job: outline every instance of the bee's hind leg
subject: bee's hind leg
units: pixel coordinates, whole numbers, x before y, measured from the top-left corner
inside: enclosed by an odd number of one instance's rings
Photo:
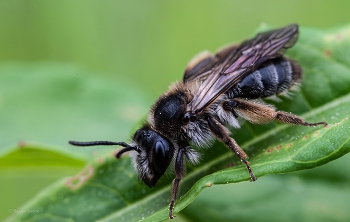
[[[276,114],[276,120],[283,123],[298,125],[311,126],[323,125],[325,126],[329,125],[325,122],[321,122],[313,123],[305,122],[301,117],[288,113],[281,111],[277,111]]]
[[[228,111],[234,111],[238,115],[252,123],[259,124],[263,124],[268,123],[274,120],[276,120],[282,123],[297,125],[312,126],[322,125],[327,126],[327,122],[322,122],[312,123],[306,122],[300,117],[286,112],[280,111],[276,111],[275,107],[264,103],[260,101],[243,99],[236,98],[234,99],[228,100],[223,103],[223,108]]]

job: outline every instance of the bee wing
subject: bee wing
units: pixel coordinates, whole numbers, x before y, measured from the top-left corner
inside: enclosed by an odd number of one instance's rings
[[[255,38],[248,40],[237,46],[231,46],[220,51],[214,56],[208,56],[191,66],[188,70],[186,69],[184,77],[184,82],[195,80],[203,81],[193,98],[187,109],[193,114],[197,115],[201,115],[203,110],[212,103],[215,99],[228,90],[266,61],[283,55],[287,49],[291,47],[296,43],[298,36],[298,27],[296,24],[292,24],[283,28],[257,34]]]
[[[231,45],[231,46],[224,48],[217,53],[215,55],[207,51],[205,51],[201,53],[196,56],[190,61],[186,67],[183,78],[183,82],[185,83],[194,80],[201,82],[203,82],[211,73],[212,75],[213,68],[217,66],[221,63],[225,61],[223,60],[228,57],[232,52],[234,50],[239,46],[237,45]]]

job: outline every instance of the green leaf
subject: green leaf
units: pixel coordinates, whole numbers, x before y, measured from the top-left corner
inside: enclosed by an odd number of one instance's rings
[[[4,201],[0,201],[0,209],[5,209],[0,212],[0,216],[4,218],[20,211],[19,205],[27,201],[39,192],[44,187],[46,187],[59,179],[68,175],[74,175],[84,166],[86,161],[80,157],[53,147],[45,147],[34,144],[20,143],[20,147],[13,147],[0,155],[0,194]]]
[[[350,189],[348,185],[350,181],[350,170],[349,166],[350,154],[328,164],[310,170],[306,170],[283,175],[272,175],[260,178],[258,183],[251,183],[247,182],[235,184],[230,184],[212,187],[203,191],[194,202],[185,208],[180,214],[190,221],[230,221],[234,219],[236,221],[297,221],[350,221],[350,214],[348,211],[350,196]]]
[[[344,155],[350,151],[350,115],[348,111],[350,96],[349,90],[350,80],[350,58],[347,54],[350,50],[350,26],[327,30],[319,30],[302,28],[299,43],[287,54],[292,58],[298,61],[303,68],[305,73],[301,90],[290,99],[275,105],[280,109],[302,115],[309,122],[328,121],[329,127],[308,127],[283,125],[275,123],[262,126],[251,125],[247,123],[233,135],[236,140],[248,153],[253,171],[260,179],[254,183],[237,185],[237,190],[243,186],[252,187],[264,180],[263,175],[284,173],[307,169],[322,165]],[[30,202],[25,205],[22,209],[36,209],[41,213],[31,214],[14,214],[10,219],[16,221],[24,220],[43,221],[55,220],[106,221],[135,221],[143,219],[147,221],[161,221],[167,219],[171,182],[171,177],[161,179],[155,189],[148,188],[138,180],[131,166],[130,159],[125,157],[118,161],[113,158],[114,151],[96,156],[92,162],[88,164],[82,172],[74,177],[63,179],[45,190]],[[175,213],[179,212],[192,202],[203,189],[218,184],[234,183],[248,180],[249,176],[246,170],[232,154],[217,142],[211,149],[205,150],[202,163],[195,167],[189,167],[187,175],[183,180],[180,196],[185,193],[177,202],[175,208]],[[203,217],[211,211],[202,210]],[[249,200],[256,201],[253,194]],[[229,185],[231,189],[236,189],[234,185]],[[274,178],[286,177],[282,175]]]
[[[0,169],[7,169],[17,167],[24,167],[57,166],[82,166],[85,164],[85,160],[79,157],[75,157],[70,153],[66,153],[59,149],[55,148],[42,147],[38,145],[21,143],[21,146],[10,149],[7,153],[3,153],[0,157]]]

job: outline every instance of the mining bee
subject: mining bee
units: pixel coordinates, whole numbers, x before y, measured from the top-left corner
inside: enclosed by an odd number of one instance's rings
[[[283,123],[308,126],[327,125],[327,122],[309,123],[304,121],[301,117],[282,111],[278,111],[272,106],[265,103],[260,99],[286,93],[292,87],[301,83],[302,69],[295,61],[285,57],[284,53],[296,43],[298,38],[298,25],[292,24],[282,28],[257,34],[255,38],[247,40],[240,44],[227,47],[214,54],[207,52],[202,53],[195,57],[186,67],[182,81],[171,85],[169,90],[161,95],[150,109],[147,122],[134,134],[130,143],[102,141],[85,142],[69,141],[70,144],[78,146],[111,145],[118,145],[124,147],[115,155],[119,159],[124,152],[132,151],[130,155],[135,169],[140,179],[150,187],[155,186],[160,177],[163,176],[169,165],[174,166],[175,177],[172,183],[169,211],[169,218],[173,218],[173,210],[181,181],[184,175],[186,163],[198,164],[200,155],[192,146],[199,148],[209,146],[216,139],[223,143],[238,157],[248,170],[251,182],[257,180],[247,160],[248,156],[230,135],[228,126],[239,128],[238,116],[252,123],[263,124],[276,120]]]

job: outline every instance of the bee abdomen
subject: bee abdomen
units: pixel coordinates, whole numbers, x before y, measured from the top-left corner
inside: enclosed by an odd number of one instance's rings
[[[301,77],[302,71],[299,65],[293,61],[284,57],[280,57],[269,61],[265,63],[256,70],[247,76],[240,82],[229,90],[228,93],[229,97],[234,98],[240,97],[249,98],[255,99],[260,97],[262,98],[272,96],[284,92],[297,83],[301,82]]]

